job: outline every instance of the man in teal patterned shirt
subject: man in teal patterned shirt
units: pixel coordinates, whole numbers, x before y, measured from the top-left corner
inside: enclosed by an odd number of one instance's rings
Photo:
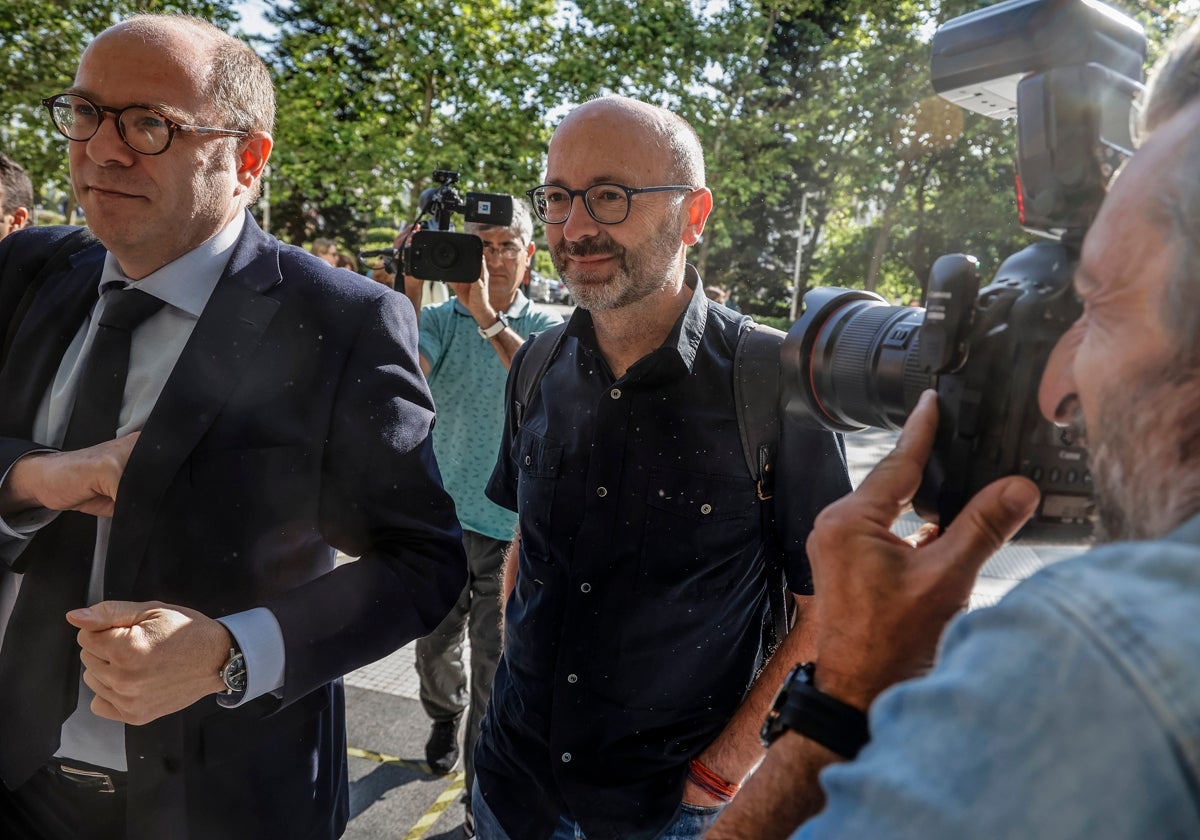
[[[485,498],[484,488],[494,466],[503,428],[505,384],[511,359],[527,336],[562,322],[558,313],[534,305],[519,290],[534,251],[532,217],[524,202],[516,201],[510,227],[469,224],[466,231],[482,238],[486,265],[475,283],[450,284],[455,297],[444,303],[420,308],[421,280],[405,277],[405,290],[418,312],[420,327],[420,366],[427,377],[438,412],[433,443],[445,487],[456,504],[470,570],[469,581],[453,610],[435,631],[416,643],[416,661],[422,706],[434,722],[425,752],[432,772],[446,775],[454,769],[459,755],[457,733],[463,712],[468,712],[463,746],[466,775],[466,828],[469,837],[473,832],[470,793],[473,777],[472,755],[501,651],[499,581],[504,552],[516,529],[516,515]],[[471,652],[469,698],[462,646],[468,627]]]

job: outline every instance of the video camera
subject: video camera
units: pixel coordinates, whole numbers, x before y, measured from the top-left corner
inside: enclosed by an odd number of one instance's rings
[[[421,225],[421,230],[409,236],[403,247],[392,252],[392,263],[399,273],[427,280],[451,283],[470,283],[479,278],[483,262],[482,241],[475,235],[453,232],[452,214],[461,213],[467,222],[506,227],[512,223],[513,207],[511,195],[469,192],[462,198],[455,187],[459,177],[458,171],[435,170],[432,177],[440,186],[424,190],[419,197],[417,217],[410,226]]]
[[[1049,352],[1081,312],[1071,284],[1083,236],[1094,218],[1114,170],[1133,152],[1132,104],[1140,90],[1147,41],[1139,24],[1096,0],[1008,0],[949,21],[934,34],[930,74],[935,92],[963,107],[997,119],[1016,115],[1018,147],[1017,205],[1022,227],[1046,238],[1006,258],[991,283],[981,290],[977,261],[963,254],[942,256],[932,265],[924,308],[891,306],[872,292],[820,287],[805,294],[803,314],[789,331],[782,352],[785,412],[790,420],[846,433],[868,426],[899,429],[925,388],[937,389],[940,421],[933,452],[913,505],[924,520],[947,525],[977,491],[1002,475],[1022,474],[1036,482],[1043,496],[1039,509],[1017,538],[1045,543],[1076,542],[1090,535],[1093,500],[1085,452],[1068,433],[1041,417],[1036,395]]]

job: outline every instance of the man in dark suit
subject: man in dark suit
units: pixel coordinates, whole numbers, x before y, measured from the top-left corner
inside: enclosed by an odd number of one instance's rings
[[[436,627],[467,579],[459,529],[431,450],[433,406],[418,366],[416,320],[404,296],[352,276],[262,233],[247,212],[271,149],[274,102],[268,70],[249,48],[203,21],[177,16],[139,16],[104,31],[84,52],[72,88],[45,101],[57,129],[68,138],[73,188],[99,243],[75,252],[70,228],[33,229],[10,236],[0,249],[0,560],[0,835],[57,838],[333,838],[343,833],[348,816],[342,676]],[[126,337],[114,421],[97,433],[101,357],[121,330]],[[150,301],[140,321],[116,322],[129,300]],[[335,568],[334,547],[360,559]]]

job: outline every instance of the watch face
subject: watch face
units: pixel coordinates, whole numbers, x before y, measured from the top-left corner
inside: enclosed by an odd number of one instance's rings
[[[760,734],[760,739],[764,746],[769,747],[787,728],[782,719],[781,712],[787,701],[791,684],[800,674],[806,674],[805,664],[801,663],[794,666],[783,682],[764,721]]]
[[[222,669],[221,676],[228,692],[243,692],[246,688],[246,673],[244,657],[240,652],[231,657]]]

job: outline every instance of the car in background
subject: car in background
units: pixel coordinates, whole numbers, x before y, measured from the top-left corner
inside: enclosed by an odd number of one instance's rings
[[[572,305],[569,291],[564,283],[559,278],[553,278],[531,270],[526,294],[532,301],[540,303],[550,303],[566,305]]]

